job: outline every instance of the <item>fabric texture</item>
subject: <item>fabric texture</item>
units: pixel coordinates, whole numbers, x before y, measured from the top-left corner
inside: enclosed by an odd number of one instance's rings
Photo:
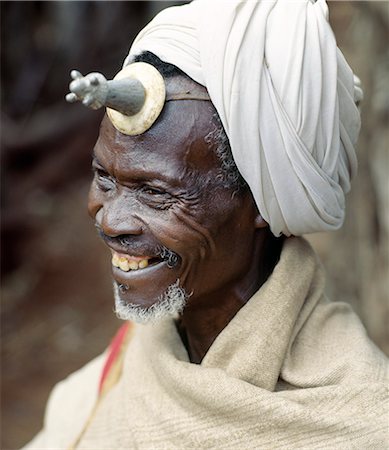
[[[325,1],[291,0],[242,1],[238,0],[196,0],[187,5],[164,9],[139,33],[132,46],[124,65],[131,63],[132,57],[148,49],[166,62],[176,65],[197,82],[205,86],[220,117],[229,139],[236,164],[251,189],[260,213],[269,224],[274,234],[296,235],[339,228],[344,221],[345,194],[350,188],[350,180],[356,174],[357,164],[354,147],[359,133],[360,116],[354,101],[361,98],[361,88],[354,88],[353,73],[338,48],[328,21],[328,10]]]
[[[136,326],[124,360],[123,375],[116,386],[105,396],[77,449],[211,449],[269,449],[382,449],[387,447],[387,359],[368,338],[358,318],[346,304],[329,302],[323,294],[324,277],[322,269],[308,243],[301,238],[288,238],[285,243],[280,260],[270,278],[218,336],[200,365],[191,364],[173,321],[169,320],[154,325]],[[62,415],[73,415],[57,402],[56,419],[58,428]],[[51,417],[47,423],[53,423],[55,418]],[[49,436],[53,431],[47,428],[46,432]],[[58,445],[51,448],[67,448]]]
[[[99,385],[105,362],[107,358],[107,353],[105,352],[56,385],[50,395],[46,408],[43,429],[21,450],[41,450],[68,449],[76,440],[82,431],[98,399]]]
[[[131,322],[125,322],[120,328],[114,337],[108,349],[108,355],[103,368],[100,379],[98,393],[99,391],[99,396],[103,396],[107,392],[108,392],[121,376],[123,354],[124,354],[128,342],[131,337],[133,325]]]

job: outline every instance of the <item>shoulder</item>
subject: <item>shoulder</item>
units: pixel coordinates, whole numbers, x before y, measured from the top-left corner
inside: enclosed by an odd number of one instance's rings
[[[75,440],[82,429],[96,402],[98,395],[98,389],[101,375],[106,358],[106,352],[91,361],[79,370],[73,373],[54,387],[50,395],[46,408],[43,430],[22,450],[44,449],[59,448],[57,449],[67,448]]]
[[[358,383],[376,384],[381,385],[387,382],[388,364],[388,359],[369,338],[363,325],[351,307],[346,303],[329,301],[325,296],[318,303],[313,309],[307,308],[301,315],[296,325],[282,369],[282,378],[298,387],[312,387],[332,385],[347,385]]]
[[[102,354],[91,361],[79,370],[73,373],[54,387],[47,403],[43,429],[23,450],[30,450],[37,449],[41,450],[54,448],[58,449],[66,449],[79,438],[87,424],[100,397],[106,393],[119,379],[121,372],[122,359],[128,340],[131,336],[132,324],[126,322],[118,331],[107,350]]]

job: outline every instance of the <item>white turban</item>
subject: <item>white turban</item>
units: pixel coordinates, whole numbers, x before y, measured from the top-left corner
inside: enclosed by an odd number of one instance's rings
[[[155,54],[164,61],[175,65],[196,81],[206,87],[226,131],[237,166],[250,188],[260,213],[269,224],[274,235],[295,235],[339,228],[344,221],[345,194],[350,188],[350,180],[355,175],[357,164],[354,148],[360,128],[360,115],[353,98],[362,91],[354,89],[353,73],[336,45],[334,36],[328,22],[328,9],[324,0],[313,3],[308,0],[264,0],[260,1],[216,0],[196,0],[189,4],[163,10],[139,33],[124,64],[129,63],[133,56],[147,50]]]

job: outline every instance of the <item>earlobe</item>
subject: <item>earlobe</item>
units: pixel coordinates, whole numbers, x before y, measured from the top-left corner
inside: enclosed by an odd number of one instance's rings
[[[265,228],[269,225],[268,224],[258,212],[255,217],[254,225],[256,229],[263,228]]]

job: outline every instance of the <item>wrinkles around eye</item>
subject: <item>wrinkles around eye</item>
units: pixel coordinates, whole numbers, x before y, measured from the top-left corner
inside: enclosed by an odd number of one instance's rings
[[[140,199],[149,206],[155,209],[164,210],[169,209],[176,202],[173,196],[167,192],[159,189],[146,186],[144,186],[139,189],[138,194],[138,198]]]
[[[115,189],[116,184],[115,180],[108,174],[100,169],[94,169],[96,183],[97,183],[98,187],[104,191],[108,191],[113,189],[114,187]]]
[[[143,184],[136,186],[124,186],[124,188],[132,191],[140,202],[154,209],[161,210],[166,210],[179,203],[191,203],[192,197],[187,191],[181,192],[179,194],[175,195],[159,187],[152,186],[148,184]],[[91,165],[94,173],[96,186],[102,191],[109,193],[117,187],[118,183],[112,176],[103,169],[98,166]]]
[[[163,210],[169,209],[175,202],[173,196],[169,193],[160,189],[147,186],[137,186],[131,187],[125,186],[125,189],[132,191],[140,202],[154,209]],[[95,181],[99,189],[104,192],[110,192],[117,186],[117,182],[108,174],[98,169],[94,169],[95,175]]]

